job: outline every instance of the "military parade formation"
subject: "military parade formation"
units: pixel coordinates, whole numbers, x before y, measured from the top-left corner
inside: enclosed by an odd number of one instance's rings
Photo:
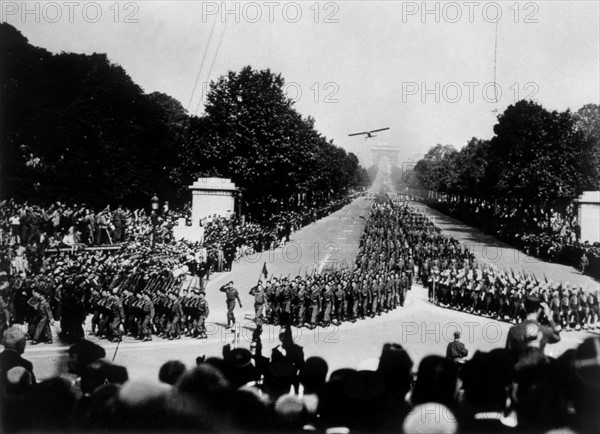
[[[472,252],[453,238],[442,235],[442,230],[401,196],[378,194],[375,198],[360,241],[358,254],[353,264],[339,264],[293,277],[268,277],[265,263],[262,278],[249,290],[254,299],[254,321],[258,329],[267,324],[313,328],[356,321],[380,315],[403,306],[408,292],[417,281],[428,288],[430,301],[444,307],[518,324],[525,318],[524,299],[535,294],[549,307],[555,323],[565,331],[599,328],[599,292],[570,287],[570,284],[537,279],[534,275],[477,263]],[[71,341],[83,337],[86,318],[91,315],[91,334],[117,342],[127,336],[149,342],[154,336],[172,340],[183,336],[201,339],[207,338],[206,322],[210,311],[206,297],[206,281],[198,277],[196,268],[189,262],[190,256],[180,257],[170,256],[167,248],[160,259],[151,255],[121,254],[99,262],[88,256],[84,264],[58,267],[53,274],[42,274],[31,279],[17,276],[12,282],[12,310],[7,300],[3,300],[4,328],[12,322],[28,324],[29,336],[33,343],[52,341],[51,327],[59,317],[61,337]],[[239,292],[231,281],[219,289],[225,294],[227,310],[226,328],[234,327],[237,321],[234,314],[236,304],[242,308]]]

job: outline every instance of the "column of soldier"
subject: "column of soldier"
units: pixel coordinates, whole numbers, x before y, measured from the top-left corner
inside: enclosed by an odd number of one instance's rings
[[[123,334],[135,337],[142,341],[151,341],[153,335],[171,340],[178,339],[183,335],[200,339],[207,337],[205,322],[209,314],[209,307],[203,290],[197,286],[191,287],[193,279],[185,289],[182,286],[184,275],[175,276],[168,270],[153,273],[137,272],[129,275],[120,283],[112,282],[108,288],[92,292],[90,307],[93,314],[92,321],[92,333],[116,341],[121,341]],[[117,289],[111,292],[112,285]]]
[[[330,270],[323,273],[278,279],[274,278],[251,289],[251,294],[255,296],[256,323],[261,327],[263,323],[276,324],[292,324],[311,328],[371,317],[387,312],[403,304],[413,279],[414,261],[409,257],[404,260],[408,247],[399,248],[399,237],[396,244],[390,242],[390,234],[398,235],[398,230],[383,233],[380,228],[390,226],[380,206],[375,208],[368,222],[361,240],[361,253],[357,259],[355,268],[346,267]],[[205,322],[209,313],[209,308],[201,288],[181,289],[181,281],[167,272],[163,273],[142,271],[132,274],[123,269],[100,289],[92,286],[89,309],[92,313],[92,333],[119,342],[124,334],[136,336],[143,341],[152,340],[152,334],[170,339],[178,339],[183,335],[201,338],[206,338]],[[385,261],[375,259],[385,257]]]
[[[427,284],[430,300],[442,306],[513,323],[521,322],[525,317],[524,299],[530,295],[539,296],[548,307],[558,328],[566,331],[575,330],[600,328],[600,288],[593,291],[586,291],[582,288],[571,287],[568,282],[554,282],[546,278],[542,281],[532,274],[518,273],[513,270],[501,270],[496,267],[479,268],[473,258],[467,262],[462,263],[453,259],[453,255],[439,254],[422,263],[419,268],[422,281]],[[432,226],[431,221],[425,224]]]
[[[140,248],[135,251],[126,250],[111,256],[84,252],[74,256],[49,258],[45,271],[32,277],[21,275],[12,277],[9,284],[2,288],[2,303],[9,307],[4,314],[7,318],[2,324],[15,323],[28,324],[28,334],[33,344],[40,342],[52,342],[51,326],[55,323],[54,319],[60,320],[60,336],[67,340],[74,340],[84,336],[83,326],[88,314],[92,314],[92,333],[119,342],[124,334],[129,334],[143,340],[150,340],[152,333],[160,333],[170,338],[177,338],[184,319],[190,321],[189,334],[201,335],[205,330],[200,318],[208,313],[208,308],[200,295],[188,290],[190,299],[181,307],[187,315],[185,319],[178,307],[182,277],[171,271],[180,268],[188,258],[177,246],[165,244],[156,247],[154,251]]]
[[[441,306],[455,309],[510,322],[514,324],[523,320],[525,316],[525,298],[530,295],[539,296],[552,312],[552,318],[560,331],[600,329],[599,315],[600,311],[600,290],[586,291],[581,287],[571,287],[568,282],[558,283],[546,280],[541,281],[533,275],[518,274],[513,271],[505,271],[494,268],[441,268],[432,269],[428,282],[430,298]]]
[[[415,276],[415,266],[422,256],[419,241],[431,240],[432,233],[437,234],[435,227],[418,232],[424,217],[412,214],[408,207],[392,204],[380,196],[376,200],[362,236],[358,255],[353,267],[343,267],[312,275],[296,276],[293,280],[275,278],[258,284],[249,291],[255,298],[255,320],[257,324],[290,324],[312,328],[372,317],[404,305],[407,291],[411,289]]]
[[[310,328],[349,321],[381,314],[404,304],[406,293],[411,287],[414,279],[419,279],[429,290],[430,300],[443,307],[455,309],[514,323],[525,320],[524,300],[529,295],[537,295],[549,306],[556,324],[565,331],[599,328],[599,308],[600,290],[586,292],[581,288],[570,288],[569,283],[540,282],[534,275],[519,274],[490,267],[480,268],[467,246],[462,247],[457,240],[446,236],[423,214],[410,207],[406,201],[384,199],[378,196],[362,237],[356,266],[292,279],[272,279],[251,289],[251,294],[255,296],[255,321],[259,324],[293,324]]]
[[[439,230],[423,215],[417,220],[421,222],[423,231],[433,230],[437,232],[437,238],[434,242],[438,247],[427,253],[425,257],[418,255],[417,264],[421,281],[428,287],[430,300],[442,306],[513,323],[521,322],[525,317],[524,301],[529,294],[541,297],[543,303],[547,304],[558,327],[564,331],[600,328],[600,288],[593,291],[586,291],[582,288],[572,288],[568,282],[554,282],[545,278],[542,282],[533,274],[518,273],[512,270],[501,270],[496,267],[479,267],[470,253],[465,249],[462,255],[455,255],[460,248],[459,241],[442,236]],[[405,204],[402,206],[415,217],[420,215]]]

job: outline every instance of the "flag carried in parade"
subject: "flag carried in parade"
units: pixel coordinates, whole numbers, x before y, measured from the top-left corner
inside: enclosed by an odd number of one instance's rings
[[[261,270],[260,274],[259,275],[258,282],[259,284],[263,275],[266,281],[268,277],[268,271],[266,265],[266,261],[265,261]]]

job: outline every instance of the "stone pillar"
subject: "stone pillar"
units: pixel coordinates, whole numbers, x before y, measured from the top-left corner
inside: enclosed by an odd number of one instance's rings
[[[185,226],[180,223],[173,228],[175,240],[183,239],[194,242],[203,242],[204,234],[204,227],[200,227],[200,221],[210,216],[216,215],[220,217],[229,217],[235,213],[235,194],[238,189],[230,179],[222,178],[200,178],[189,187],[192,191],[192,205],[191,226]]]
[[[585,191],[579,198],[574,201],[577,207],[577,212],[578,224],[581,228],[579,241],[583,242],[587,241],[591,244],[596,242],[600,242],[600,191]]]
[[[238,189],[230,179],[224,178],[199,178],[193,185],[189,187],[192,191],[192,226],[199,226],[199,222],[204,218],[215,215],[222,217],[229,217],[235,213],[235,194]]]

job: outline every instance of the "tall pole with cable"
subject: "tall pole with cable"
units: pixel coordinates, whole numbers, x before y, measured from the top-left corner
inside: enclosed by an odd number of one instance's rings
[[[219,40],[211,65],[208,72],[206,80],[210,79],[210,76],[212,72],[214,66],[219,53],[221,45],[223,41],[225,33],[227,26],[227,22],[226,20]],[[199,110],[202,103],[202,97],[198,102],[198,104],[194,113],[197,115]]]
[[[208,40],[205,47],[200,65],[196,77],[193,89],[191,93],[190,98],[188,104],[188,112],[190,111],[194,95],[195,94],[200,77],[206,57],[211,41],[213,36],[217,21],[217,16],[215,16],[211,29]]]

